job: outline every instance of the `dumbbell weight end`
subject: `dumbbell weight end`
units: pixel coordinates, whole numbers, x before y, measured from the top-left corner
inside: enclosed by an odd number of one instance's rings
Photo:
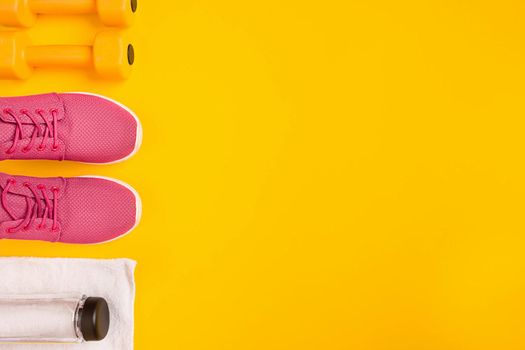
[[[32,67],[27,62],[25,55],[25,50],[31,43],[27,35],[23,32],[0,32],[0,79],[6,78],[9,79],[26,79],[32,74]]]
[[[17,26],[26,27],[30,27],[34,25],[36,21],[36,14],[31,9],[29,5],[29,0],[0,0],[0,25],[19,27]]]

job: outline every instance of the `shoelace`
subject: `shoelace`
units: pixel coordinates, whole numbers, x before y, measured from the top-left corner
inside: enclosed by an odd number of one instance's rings
[[[14,233],[23,229],[27,229],[40,217],[40,222],[36,229],[46,229],[46,219],[50,217],[53,221],[51,229],[55,232],[58,228],[57,219],[57,203],[59,188],[55,186],[51,187],[51,191],[53,192],[53,210],[50,210],[51,202],[47,194],[45,186],[41,184],[37,185],[37,189],[41,191],[42,197],[38,196],[38,191],[33,188],[32,184],[26,182],[22,185],[28,188],[34,196],[34,200],[33,200],[26,196],[27,208],[25,218],[17,226],[7,229],[8,233]],[[10,188],[17,183],[14,179],[9,179],[3,189],[1,196],[1,203],[8,214],[13,220],[18,220],[8,206],[7,197]],[[41,203],[40,202],[44,201],[43,211]]]
[[[39,116],[45,123],[45,127],[41,127],[36,118],[26,109],[23,109],[19,111],[21,115],[27,116],[35,126],[30,141],[22,150],[22,152],[27,152],[31,150],[37,137],[42,137],[42,141],[36,150],[44,152],[48,138],[52,138],[53,142],[52,151],[57,151],[59,146],[58,141],[58,132],[57,128],[58,114],[58,109],[53,109],[49,111],[52,116],[52,122],[49,122],[45,115],[45,111],[40,109],[35,111],[35,114]],[[23,125],[20,119],[12,109],[4,109],[3,113],[10,116],[16,121],[16,130],[12,146],[5,152],[10,155],[16,151],[18,142],[24,138],[23,131]]]

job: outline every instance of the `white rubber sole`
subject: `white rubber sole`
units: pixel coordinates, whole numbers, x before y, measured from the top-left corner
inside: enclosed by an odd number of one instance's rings
[[[133,151],[128,155],[120,159],[115,160],[110,162],[102,163],[81,162],[81,163],[90,164],[106,165],[118,163],[122,162],[130,158],[136,154],[140,148],[142,144],[143,136],[143,129],[140,121],[137,115],[128,107],[117,101],[105,96],[93,93],[81,92],[63,92],[69,94],[75,94],[92,96],[100,98],[115,104],[122,108],[132,115],[135,120],[137,125],[136,138],[135,145]]]
[[[135,198],[136,211],[135,222],[131,229],[115,238],[108,240],[95,243],[85,243],[88,245],[95,245],[99,244],[108,243],[124,237],[129,234],[137,227],[140,222],[142,215],[142,201],[137,191],[130,185],[122,181],[112,178],[102,176],[92,175],[87,175],[85,176],[78,176],[81,178],[92,178],[101,179],[113,182],[123,186],[129,190],[134,194]]]

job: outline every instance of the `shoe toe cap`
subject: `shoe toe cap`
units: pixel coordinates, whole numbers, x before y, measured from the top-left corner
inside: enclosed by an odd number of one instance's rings
[[[141,214],[141,203],[139,195],[130,186],[111,179],[91,177],[68,179],[66,191],[66,195],[62,201],[61,216],[62,220],[61,224],[63,229],[60,241],[67,243],[79,243],[90,244],[107,242],[119,238],[128,233],[138,224]]]
[[[61,94],[66,112],[65,124],[67,126],[63,136],[67,141],[65,158],[71,160],[93,163],[110,163],[125,159],[137,151],[141,143],[142,133],[140,122],[134,113],[128,108],[112,100],[101,96],[82,93]]]

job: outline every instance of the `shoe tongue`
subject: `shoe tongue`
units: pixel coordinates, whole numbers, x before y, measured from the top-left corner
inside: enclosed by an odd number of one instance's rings
[[[0,143],[11,142],[14,140],[16,129],[16,124],[8,123],[6,123],[0,120]],[[30,125],[23,125],[22,129],[24,135],[31,135],[35,127]]]
[[[58,94],[45,94],[21,97],[0,97],[0,143],[9,141],[13,141],[17,125],[12,117],[3,111],[10,110],[16,114],[22,123],[22,132],[25,137],[30,137],[35,128],[30,118],[20,113],[21,110],[26,110],[34,114],[38,109],[44,111],[46,119],[50,121],[53,119],[49,111],[53,110],[57,111],[59,120],[63,119],[65,115],[65,111],[64,106]]]
[[[9,193],[6,198],[8,207],[12,214],[15,215],[15,219],[20,219],[25,218],[26,212],[28,208],[27,202],[25,196]],[[13,220],[3,205],[0,205],[0,222],[11,221]]]
[[[14,215],[16,219],[21,219],[25,218],[28,209],[35,203],[34,196],[28,188],[23,187],[24,182],[30,183],[39,196],[41,210],[39,214],[40,216],[44,207],[45,209],[45,202],[41,191],[37,187],[40,183],[46,187],[46,193],[48,197],[50,207],[47,211],[52,211],[53,199],[54,195],[51,190],[52,186],[56,186],[63,189],[65,181],[63,178],[36,178],[20,176],[12,176],[4,173],[0,173],[0,199],[2,192],[9,181],[14,179],[16,183],[10,187],[6,197],[6,204],[10,212]],[[9,221],[13,220],[4,206],[0,201],[0,222]],[[57,198],[61,198],[61,192],[60,191]],[[29,200],[29,207],[28,204],[28,198]]]

